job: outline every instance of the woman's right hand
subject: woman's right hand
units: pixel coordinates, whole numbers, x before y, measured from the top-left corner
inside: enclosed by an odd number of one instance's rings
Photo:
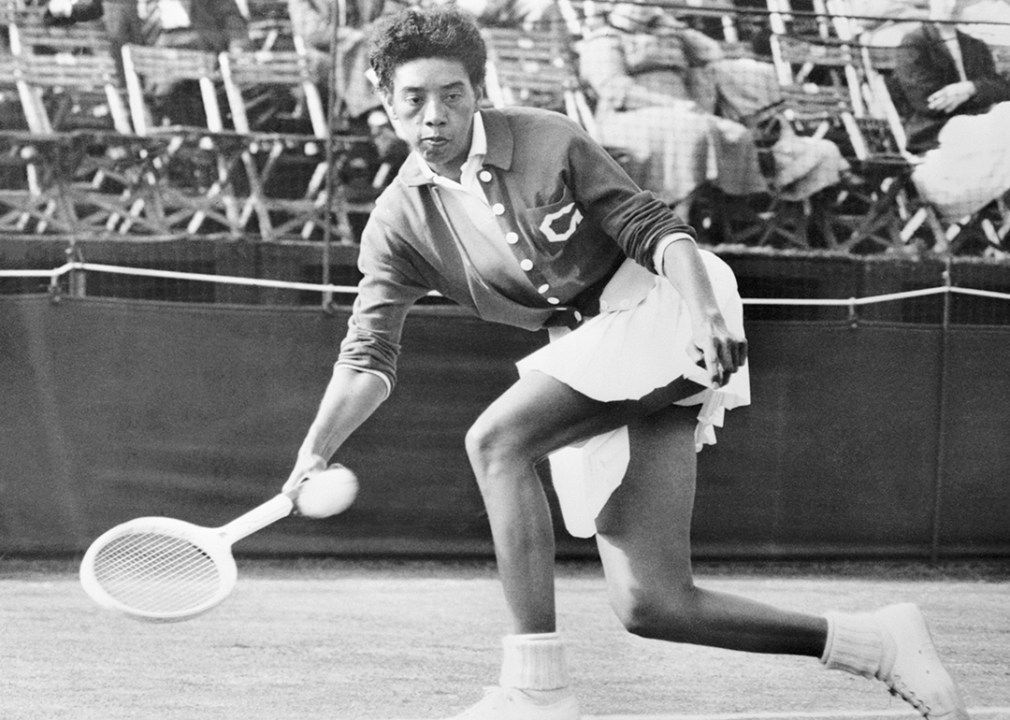
[[[327,463],[325,459],[317,455],[312,456],[299,457],[294,466],[287,480],[282,487],[281,492],[286,493],[292,491],[310,474],[326,469]]]

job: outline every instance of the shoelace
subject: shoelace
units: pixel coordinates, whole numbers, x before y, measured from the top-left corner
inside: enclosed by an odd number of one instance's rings
[[[928,719],[931,710],[924,700],[919,699],[916,694],[907,688],[900,675],[893,675],[887,683],[891,695],[903,699],[924,716]]]

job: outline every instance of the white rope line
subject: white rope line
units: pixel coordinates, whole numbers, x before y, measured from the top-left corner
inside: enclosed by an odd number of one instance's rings
[[[748,305],[806,305],[829,306],[850,306],[865,305],[877,303],[946,293],[953,289],[945,286],[859,298],[853,297],[847,298],[797,299],[775,298],[743,299],[743,304]],[[1005,295],[1006,299],[1010,299],[1010,295]]]
[[[50,270],[0,270],[0,278],[31,277],[48,277],[54,284],[59,277],[74,271],[86,271],[157,278],[210,282],[215,283],[331,293],[356,294],[357,286],[310,283],[163,270],[133,268],[85,262],[71,262]],[[1010,293],[1006,293],[945,285],[931,288],[878,295],[859,298],[743,298],[743,305],[820,306],[853,307],[920,297],[950,293],[1006,300],[1010,300]],[[439,292],[431,291],[429,296],[439,296]]]

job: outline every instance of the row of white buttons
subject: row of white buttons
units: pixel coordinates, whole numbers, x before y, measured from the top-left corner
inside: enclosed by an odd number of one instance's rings
[[[508,244],[513,245],[518,242],[519,238],[517,233],[511,231],[505,234],[505,239]],[[502,203],[496,203],[491,207],[492,211],[496,216],[500,216],[504,214],[505,208]],[[534,265],[530,259],[523,259],[520,263],[520,267],[527,272],[533,269]],[[492,176],[489,171],[484,170],[479,173],[479,179],[484,182],[491,182]],[[549,285],[545,284],[539,288],[539,294],[545,294],[549,289]],[[547,300],[550,304],[559,304],[560,300],[555,297],[548,297]]]

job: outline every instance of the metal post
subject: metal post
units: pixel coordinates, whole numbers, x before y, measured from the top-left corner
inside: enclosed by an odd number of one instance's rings
[[[68,277],[68,293],[69,297],[86,297],[86,273],[82,270],[74,269],[69,272]],[[69,244],[65,252],[66,256],[68,262],[78,262],[84,260],[76,243],[76,238],[71,236]]]
[[[949,347],[949,331],[952,299],[951,254],[947,252],[943,280],[947,291],[944,296],[940,343],[937,393],[938,403],[936,429],[936,451],[933,502],[931,561],[937,564],[940,556],[942,511],[945,469],[947,374]]]
[[[339,49],[339,30],[346,25],[347,19],[346,0],[336,0],[330,6],[330,24],[332,31],[330,47],[330,77],[327,108],[328,112],[328,129],[326,141],[326,160],[325,197],[326,201],[322,260],[322,285],[331,285],[331,254],[332,232],[331,211],[334,203],[343,203],[342,194],[337,191],[337,182],[335,172],[335,162],[334,135],[340,128],[342,121],[342,114],[339,110],[341,102],[339,83],[343,70],[343,53]],[[333,300],[333,293],[325,290],[322,295],[322,306],[324,310],[329,309]],[[344,216],[341,208],[336,217],[340,218]]]

